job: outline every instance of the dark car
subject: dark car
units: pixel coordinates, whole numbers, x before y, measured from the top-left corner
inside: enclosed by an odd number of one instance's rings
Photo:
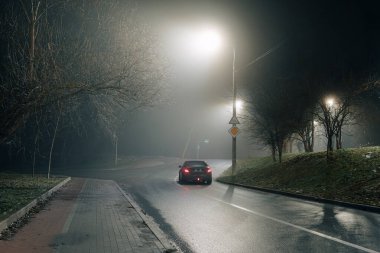
[[[210,166],[204,161],[186,161],[183,163],[184,164],[179,166],[180,170],[179,171],[179,175],[178,179],[179,183],[190,182],[211,184],[212,182],[212,170]]]

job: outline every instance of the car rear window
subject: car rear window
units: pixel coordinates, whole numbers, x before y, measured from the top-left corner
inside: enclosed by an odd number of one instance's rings
[[[192,167],[193,166],[207,166],[207,163],[203,161],[186,161],[184,164],[184,166]]]

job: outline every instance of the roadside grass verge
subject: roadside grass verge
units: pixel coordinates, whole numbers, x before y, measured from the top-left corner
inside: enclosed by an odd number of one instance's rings
[[[33,177],[29,175],[21,174],[10,174],[0,173],[0,221],[5,219],[18,210],[56,185],[65,179],[65,177],[55,177],[48,179],[46,177],[38,176]]]
[[[235,177],[231,177],[231,168],[222,173],[217,180],[221,182],[242,184],[248,186],[253,186],[277,190],[304,195],[352,203],[376,206],[380,207],[380,147],[364,147],[366,148],[346,149],[334,151],[331,159],[327,161],[325,152],[306,153],[285,155],[282,163],[273,162],[271,157],[254,158],[246,160],[238,161],[235,173]]]

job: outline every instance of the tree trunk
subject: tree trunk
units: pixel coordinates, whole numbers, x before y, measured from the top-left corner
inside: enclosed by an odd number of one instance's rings
[[[33,81],[34,77],[34,57],[35,39],[34,35],[35,33],[35,25],[34,21],[31,21],[30,30],[30,38],[29,55],[29,80],[32,81]]]
[[[328,138],[327,147],[327,151],[333,151],[333,135],[331,134],[329,134],[327,138]]]
[[[334,135],[330,133],[327,136],[327,153],[326,151],[327,156],[327,160],[329,160],[331,158],[331,154],[333,151],[333,139]]]
[[[339,146],[341,150],[343,148],[342,143],[342,135],[340,130],[339,134],[339,138],[338,140],[339,142]]]
[[[32,4],[32,6],[30,19],[29,38],[29,70],[28,68],[29,76],[29,81],[33,81],[34,79],[34,68],[35,50],[36,28],[37,17],[38,7],[35,11]]]
[[[283,143],[282,148],[283,152],[287,153],[288,151],[288,142],[286,139]]]
[[[302,141],[303,147],[304,145],[304,150],[305,152],[309,152],[309,144],[307,138],[306,139],[305,135],[300,135]]]
[[[306,140],[302,140],[303,146],[304,146],[304,150],[305,152],[309,152],[308,147],[309,149],[308,144]]]
[[[315,128],[314,121],[311,121],[312,130],[311,133],[311,143],[309,147],[310,147],[309,152],[313,152],[314,151],[315,135]]]
[[[276,149],[274,145],[273,144],[271,148],[272,154],[273,163],[274,162],[276,162]]]
[[[278,153],[279,163],[282,163],[282,144],[281,146],[279,145],[278,149]]]
[[[67,138],[64,138],[61,150],[60,159],[61,164],[66,165],[66,152],[65,154],[66,150],[67,142]]]
[[[281,152],[286,153],[292,153],[293,151],[293,144],[294,140],[290,137],[286,139],[285,139],[283,146],[283,151]]]
[[[50,177],[51,166],[52,156],[53,150],[55,142],[57,131],[60,119],[60,113],[59,113],[56,124],[54,131],[54,133],[50,149],[49,160],[48,171],[48,175],[47,176],[49,180]]]
[[[35,175],[35,169],[36,153],[37,146],[38,136],[38,131],[35,137],[34,144],[33,160],[32,173],[32,177],[36,176]]]
[[[114,132],[114,136],[115,150],[115,159],[114,164],[115,162],[115,167],[117,166],[118,162],[118,138],[116,134]]]
[[[341,134],[341,130],[338,130],[337,134],[335,135],[336,147],[337,151],[339,149],[342,149],[342,141]]]

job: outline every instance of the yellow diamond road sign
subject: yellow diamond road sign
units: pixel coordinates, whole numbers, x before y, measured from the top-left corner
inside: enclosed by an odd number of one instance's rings
[[[235,126],[231,127],[228,131],[231,135],[231,136],[235,138],[239,133],[239,128]]]

